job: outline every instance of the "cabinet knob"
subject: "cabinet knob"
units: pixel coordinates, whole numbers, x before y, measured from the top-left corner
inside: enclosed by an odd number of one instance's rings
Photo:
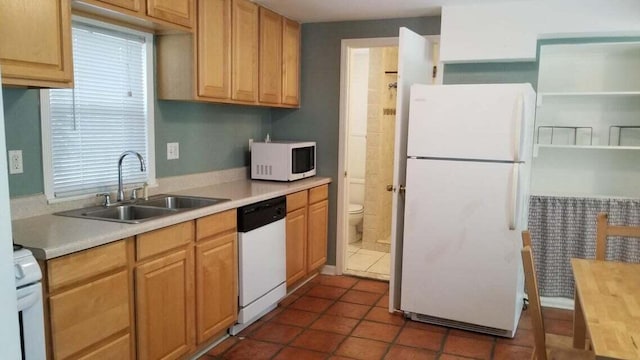
[[[386,189],[388,192],[392,192],[396,189],[394,189],[392,184],[388,184],[390,185],[386,185]]]

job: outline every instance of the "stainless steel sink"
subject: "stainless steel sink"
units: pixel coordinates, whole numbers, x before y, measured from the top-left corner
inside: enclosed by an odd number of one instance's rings
[[[55,213],[54,215],[109,221],[124,223],[139,223],[189,210],[210,206],[230,199],[211,198],[187,196],[159,195],[146,200],[140,200],[130,203],[105,207],[101,206],[71,210],[62,212]]]
[[[147,219],[174,213],[176,212],[176,210],[153,207],[149,207],[133,205],[122,205],[120,206],[110,207],[97,210],[84,212],[82,215],[86,217],[106,219],[125,222],[125,221],[138,222]]]
[[[162,195],[148,199],[140,201],[136,204],[171,209],[194,209],[214,205],[221,202],[228,201],[230,199],[213,198],[209,198],[189,196]]]
[[[155,207],[150,207],[134,205],[117,205],[119,206],[107,207],[98,207],[84,208],[56,213],[54,214],[56,215],[92,219],[118,222],[125,223],[138,223],[160,217],[173,214],[177,212],[175,209],[167,209]]]

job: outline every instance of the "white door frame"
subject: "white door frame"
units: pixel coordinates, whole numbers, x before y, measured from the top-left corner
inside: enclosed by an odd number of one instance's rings
[[[346,261],[348,237],[348,213],[349,199],[347,170],[348,158],[348,116],[349,72],[350,52],[352,49],[380,47],[398,46],[399,41],[398,37],[385,37],[383,38],[343,39],[341,45],[340,86],[339,136],[339,147],[338,170],[337,182],[338,186],[337,202],[336,241],[336,265],[335,274],[340,275],[343,273]],[[436,83],[442,84],[442,65],[438,63],[438,75],[436,78]],[[424,37],[428,39],[433,43],[439,43],[440,35],[429,35]]]
[[[348,237],[348,213],[349,199],[347,169],[348,159],[348,152],[347,143],[348,133],[349,80],[349,66],[351,50],[361,48],[381,47],[398,46],[398,37],[389,37],[387,38],[343,39],[341,44],[340,87],[339,145],[338,172],[338,180],[336,242],[336,275],[341,275],[345,269]]]

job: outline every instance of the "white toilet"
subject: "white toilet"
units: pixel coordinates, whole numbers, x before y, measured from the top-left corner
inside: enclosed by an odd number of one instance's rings
[[[362,225],[363,217],[364,210],[363,209],[363,205],[357,204],[349,204],[349,235],[348,243],[354,243],[360,241],[362,236],[362,233],[358,231],[358,227]]]

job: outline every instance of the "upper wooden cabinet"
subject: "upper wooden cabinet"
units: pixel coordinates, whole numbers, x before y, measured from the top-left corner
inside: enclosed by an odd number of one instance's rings
[[[83,12],[92,14],[122,22],[155,30],[172,30],[191,31],[194,26],[195,16],[195,9],[194,0],[74,0],[73,5],[74,11],[78,11],[82,15]]]
[[[258,6],[247,0],[197,0],[197,28],[193,36],[184,34],[169,34],[158,36],[156,41],[158,98],[166,100],[203,101],[291,108],[299,106],[300,25],[273,12]]]
[[[128,10],[136,12],[140,12],[143,8],[141,3],[145,0],[95,0],[102,3],[109,4]]]
[[[190,28],[193,28],[194,10],[194,4],[193,0],[146,0],[146,12],[148,16]]]
[[[231,0],[198,0],[198,17],[196,35],[197,42],[196,46],[197,76],[197,95],[201,97],[224,99],[229,99],[231,94],[230,80],[231,76]]]
[[[232,39],[231,78],[232,84],[231,99],[249,102],[254,102],[258,100],[258,29],[258,6],[247,0],[232,0]]]
[[[281,103],[281,96],[283,79],[282,78],[282,28],[283,24],[282,17],[274,12],[264,8],[260,8],[259,19],[260,32],[259,59],[259,101],[262,103],[268,103],[277,104]]]
[[[284,18],[283,17],[282,35],[282,103],[288,105],[299,106],[300,69],[300,23]]]
[[[2,83],[6,85],[34,86],[39,87],[71,87],[73,78],[71,42],[71,30],[70,5],[69,0],[29,0],[13,1],[5,0],[0,2],[0,65],[2,69]]]

